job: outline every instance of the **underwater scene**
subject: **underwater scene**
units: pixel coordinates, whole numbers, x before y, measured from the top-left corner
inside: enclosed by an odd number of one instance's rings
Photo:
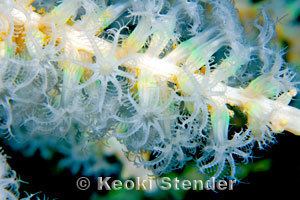
[[[274,198],[284,194],[287,198],[297,195],[299,189],[300,171],[299,155],[300,149],[300,97],[299,92],[300,75],[300,0],[0,0],[0,200],[145,200],[227,199]]]

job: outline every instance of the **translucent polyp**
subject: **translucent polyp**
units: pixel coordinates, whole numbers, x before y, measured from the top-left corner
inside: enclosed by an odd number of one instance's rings
[[[124,54],[131,54],[139,51],[144,45],[151,34],[152,32],[151,27],[151,23],[149,19],[145,17],[142,17],[139,22],[137,26],[134,30],[129,36],[123,43],[122,45]]]
[[[216,145],[220,145],[224,144],[224,142],[228,140],[228,132],[230,117],[228,108],[224,105],[215,105],[217,106],[212,106],[211,113],[211,117],[212,129],[213,139]]]

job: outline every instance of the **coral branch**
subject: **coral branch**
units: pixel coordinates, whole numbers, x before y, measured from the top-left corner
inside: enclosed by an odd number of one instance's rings
[[[250,102],[255,104],[262,108],[264,113],[269,113],[269,121],[272,125],[272,130],[275,132],[281,132],[284,130],[288,131],[296,135],[300,135],[300,114],[300,110],[296,108],[286,105],[283,103],[260,96],[253,98],[252,96],[248,96],[244,89],[230,87],[224,84],[218,84],[215,88],[211,89],[218,91],[218,88],[225,88],[225,98],[220,101],[241,107],[245,106]],[[123,66],[131,68],[144,68],[153,72],[153,74],[166,78],[177,76],[184,73],[183,69],[172,63],[167,61],[167,59],[160,59],[144,53],[138,53],[130,60],[122,64]],[[68,39],[67,42],[77,49],[81,49],[93,53],[94,50],[86,35],[86,33],[80,30],[76,30],[75,28],[70,26],[71,27],[67,27],[67,35]],[[113,47],[111,43],[99,37],[94,37],[98,47],[105,56]],[[14,17],[18,20],[24,21],[24,16],[19,11],[14,9]],[[38,14],[32,13],[32,24],[40,23],[40,17]],[[124,53],[121,46],[117,48],[117,56]],[[216,98],[223,98],[219,96]]]

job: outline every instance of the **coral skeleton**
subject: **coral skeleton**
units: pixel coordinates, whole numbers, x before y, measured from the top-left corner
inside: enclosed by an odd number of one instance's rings
[[[184,167],[187,162],[193,162],[199,168],[199,172],[218,178],[236,179],[236,162],[249,162],[254,148],[263,148],[275,142],[276,133],[287,131],[300,136],[300,111],[296,108],[289,106],[290,102],[297,94],[296,74],[289,67],[283,58],[284,52],[276,43],[275,22],[269,14],[267,9],[262,9],[260,15],[252,24],[251,33],[247,32],[242,25],[237,11],[231,0],[137,0],[119,1],[85,0],[59,1],[5,0],[0,2],[0,130],[7,143],[31,156],[38,149],[44,158],[50,158],[52,150],[60,152],[66,157],[58,164],[62,167],[69,167],[74,174],[82,168],[88,176],[112,167],[102,158],[105,153],[101,152],[100,143],[115,137],[125,148],[126,153],[137,166],[143,167],[157,175],[163,174]],[[229,131],[234,125],[230,120],[236,116],[233,107],[238,109],[247,117],[247,122],[237,131]]]

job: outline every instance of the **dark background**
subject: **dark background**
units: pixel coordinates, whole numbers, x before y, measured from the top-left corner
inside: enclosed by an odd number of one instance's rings
[[[192,199],[196,196],[202,199],[247,199],[278,198],[281,194],[288,198],[294,196],[294,199],[298,199],[300,182],[300,165],[299,158],[300,138],[289,133],[277,136],[277,143],[273,145],[267,150],[255,152],[255,155],[258,157],[271,159],[271,166],[270,170],[263,172],[250,173],[248,177],[238,184],[233,191],[218,192],[204,191],[195,192],[190,190],[183,199]],[[11,152],[9,148],[4,147],[5,153],[12,158],[7,160],[11,166],[17,173],[20,178],[29,184],[21,184],[21,191],[26,191],[30,193],[40,192],[51,199],[55,198],[65,200],[73,199],[78,200],[88,200],[92,193],[98,190],[95,186],[86,191],[80,191],[76,186],[76,181],[80,174],[74,176],[66,170],[58,172],[56,167],[57,161],[56,159],[49,161],[44,160],[38,155],[28,158],[24,158],[21,153]],[[104,192],[99,193],[105,199],[107,194]],[[96,182],[90,184],[96,186]],[[172,195],[167,197],[171,199]],[[261,159],[257,158],[254,161]]]

